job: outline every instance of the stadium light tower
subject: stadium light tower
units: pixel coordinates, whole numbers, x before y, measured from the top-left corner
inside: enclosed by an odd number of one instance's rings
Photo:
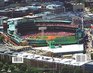
[[[42,39],[44,35],[44,30],[48,29],[46,28],[48,27],[39,27],[39,30],[41,30],[42,35],[41,33]]]
[[[84,28],[84,18],[82,16],[81,19],[82,31]]]

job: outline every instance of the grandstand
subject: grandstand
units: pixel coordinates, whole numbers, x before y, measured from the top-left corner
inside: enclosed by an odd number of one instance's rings
[[[41,31],[40,32],[39,27],[46,27],[47,28],[44,33],[46,33],[44,34],[48,33],[52,35],[59,32],[60,32],[59,35],[64,33],[61,32],[69,32],[67,33],[71,32],[69,33],[75,33],[77,28],[78,28],[78,25],[72,24],[71,25],[71,21],[67,21],[57,20],[42,20],[40,19],[36,20],[26,19],[28,20],[23,20],[19,22],[18,23],[16,27],[17,27],[18,33],[25,34],[25,33],[29,33],[34,35],[35,34],[36,36],[36,34],[39,35],[40,35]],[[56,33],[52,33],[53,32],[54,32]],[[33,34],[33,33],[34,33],[34,34]]]

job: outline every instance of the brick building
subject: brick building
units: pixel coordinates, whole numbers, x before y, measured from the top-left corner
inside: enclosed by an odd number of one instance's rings
[[[93,0],[85,0],[85,6],[92,7],[93,5]]]

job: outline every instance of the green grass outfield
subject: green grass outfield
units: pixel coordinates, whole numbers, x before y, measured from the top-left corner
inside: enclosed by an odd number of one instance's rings
[[[60,37],[53,40],[52,39],[52,44],[56,45],[59,44],[64,44],[62,45],[70,44],[74,44],[78,43],[78,40],[74,37],[76,36],[67,36],[65,37]]]

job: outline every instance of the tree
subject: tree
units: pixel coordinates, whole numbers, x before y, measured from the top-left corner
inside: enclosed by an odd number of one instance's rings
[[[38,69],[36,68],[31,68],[32,72],[33,73],[40,73]]]
[[[1,34],[0,36],[0,41],[1,43],[4,39],[4,38]]]
[[[32,71],[29,67],[25,73],[31,73]]]
[[[9,64],[9,69],[13,72],[15,69],[15,65],[11,64],[10,66]]]
[[[61,73],[73,73],[73,72],[72,68],[67,66],[63,66],[62,71],[61,69]]]
[[[25,72],[27,67],[26,68],[25,64],[23,64],[17,63],[19,64],[14,64],[14,68],[15,68],[13,72],[14,73],[21,73]]]
[[[0,62],[0,72],[2,70],[3,64],[4,63]]]
[[[83,71],[80,67],[76,67],[74,71],[74,73],[83,73]]]
[[[6,62],[3,66],[3,69],[5,69],[5,71],[8,71],[9,66]]]
[[[22,64],[19,69],[21,70],[19,71],[25,72],[27,69],[27,65],[26,64]]]
[[[93,53],[91,53],[91,58],[93,61]]]

